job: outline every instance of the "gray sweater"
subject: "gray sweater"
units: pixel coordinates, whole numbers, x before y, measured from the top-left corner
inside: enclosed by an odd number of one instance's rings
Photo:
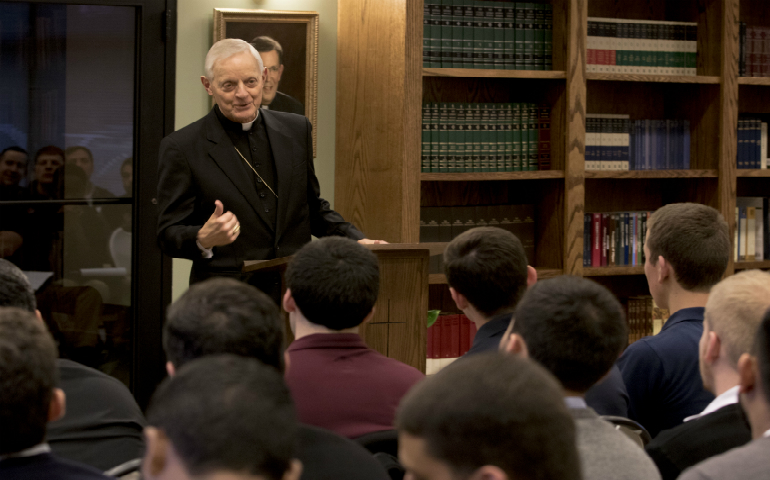
[[[660,480],[660,475],[654,463],[644,450],[637,445],[623,433],[615,429],[613,425],[603,420],[590,408],[569,409],[576,423],[577,437],[577,445],[581,461],[584,480]]]
[[[706,460],[684,471],[678,480],[715,480],[719,479],[740,480],[759,480],[770,479],[770,438],[758,438],[741,447],[735,448],[725,453]]]

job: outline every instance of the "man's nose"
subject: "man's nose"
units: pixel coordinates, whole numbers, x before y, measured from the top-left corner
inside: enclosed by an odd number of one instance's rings
[[[241,97],[245,97],[250,95],[248,91],[243,83],[239,83],[236,92],[236,96]]]

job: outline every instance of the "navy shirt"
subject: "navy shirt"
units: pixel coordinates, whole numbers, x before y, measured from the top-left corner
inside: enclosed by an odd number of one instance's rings
[[[486,323],[478,329],[474,338],[472,346],[464,356],[468,356],[479,353],[490,351],[498,351],[501,340],[510,323],[512,315],[511,312],[494,316]]]
[[[629,396],[629,418],[640,422],[654,438],[661,430],[669,429],[681,424],[686,417],[699,413],[714,399],[714,395],[704,389],[700,375],[698,345],[703,329],[703,321],[704,307],[695,307],[680,310],[672,314],[658,335],[644,338],[630,345],[617,362],[621,371]]]

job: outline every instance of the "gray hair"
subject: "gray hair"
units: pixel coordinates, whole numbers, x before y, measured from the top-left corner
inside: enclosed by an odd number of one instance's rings
[[[237,39],[225,39],[217,42],[211,47],[206,56],[205,61],[205,74],[207,79],[212,80],[214,76],[213,71],[214,65],[218,60],[223,60],[243,51],[248,51],[253,55],[257,62],[258,69],[261,75],[264,68],[261,58],[257,50],[249,43],[243,40]]]

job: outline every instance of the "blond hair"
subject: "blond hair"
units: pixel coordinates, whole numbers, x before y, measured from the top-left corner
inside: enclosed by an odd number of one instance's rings
[[[751,353],[756,333],[764,315],[770,306],[770,273],[757,270],[747,270],[739,273],[723,280],[713,287],[705,308],[705,320],[708,328],[719,336],[721,343],[726,349],[729,362],[737,368],[738,360],[743,353]]]
[[[257,61],[258,70],[261,74],[263,70],[263,63],[257,50],[249,43],[243,40],[237,39],[225,39],[217,42],[211,47],[206,56],[204,65],[206,78],[212,80],[214,76],[213,71],[214,65],[217,61],[226,59],[238,53],[248,50]]]

